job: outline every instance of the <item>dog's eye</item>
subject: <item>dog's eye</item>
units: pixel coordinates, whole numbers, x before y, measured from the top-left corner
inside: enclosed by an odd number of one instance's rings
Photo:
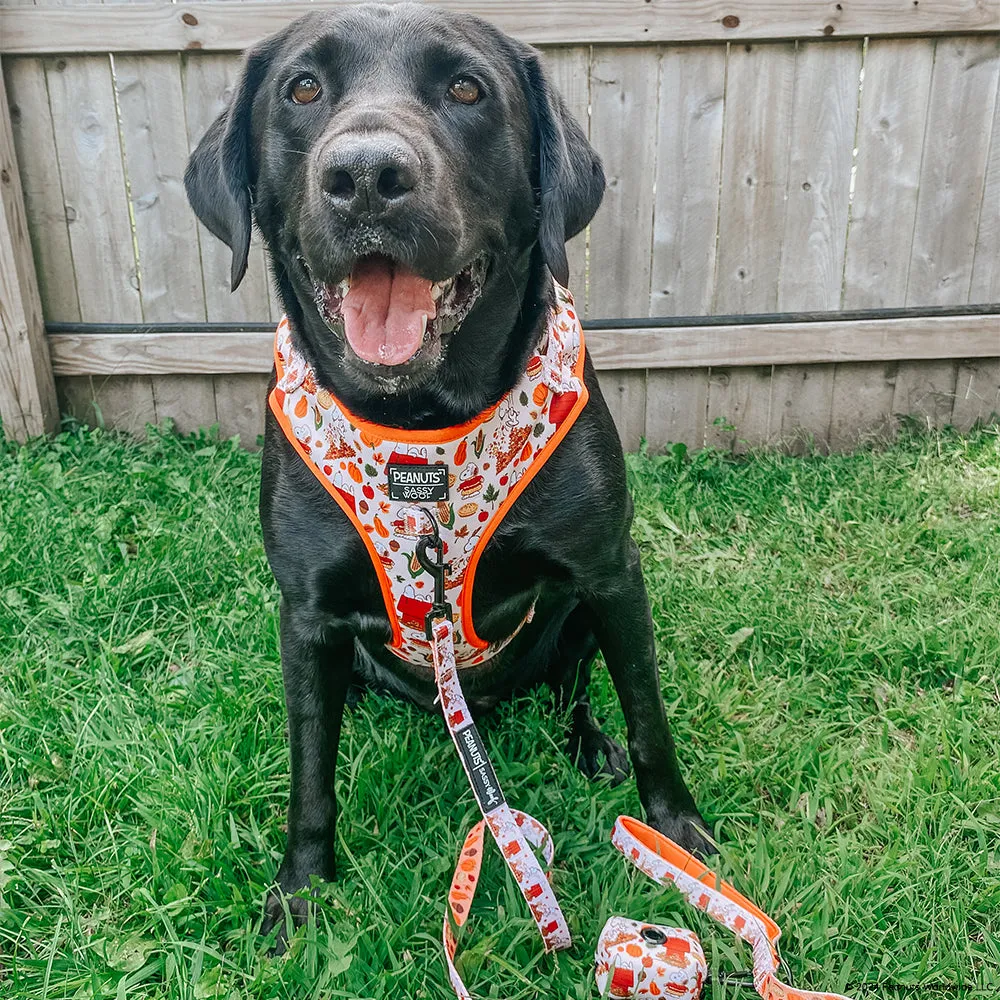
[[[470,105],[477,103],[480,99],[480,88],[477,81],[469,77],[458,77],[451,82],[448,92],[453,99],[463,104]]]
[[[315,100],[321,92],[321,87],[318,81],[314,78],[308,75],[304,75],[296,80],[293,85],[290,93],[293,101],[298,104],[308,104]]]

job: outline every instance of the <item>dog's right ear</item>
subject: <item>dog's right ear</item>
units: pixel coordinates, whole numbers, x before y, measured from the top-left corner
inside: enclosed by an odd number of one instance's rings
[[[248,52],[236,92],[231,103],[213,122],[190,157],[184,177],[188,199],[197,217],[213,234],[229,246],[232,252],[231,287],[234,292],[246,273],[252,228],[252,199],[256,173],[252,144],[251,120],[254,97],[265,76],[275,49],[275,39],[270,39]]]

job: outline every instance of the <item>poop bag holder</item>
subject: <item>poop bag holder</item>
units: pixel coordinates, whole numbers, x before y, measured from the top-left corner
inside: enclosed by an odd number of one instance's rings
[[[595,956],[595,974],[597,986],[602,996],[619,997],[663,996],[683,1000],[699,1000],[707,975],[707,966],[700,942],[692,931],[636,921],[623,917],[610,917],[600,935]]]

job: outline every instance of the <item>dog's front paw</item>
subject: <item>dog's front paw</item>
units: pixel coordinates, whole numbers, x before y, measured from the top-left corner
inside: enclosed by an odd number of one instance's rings
[[[649,825],[656,829],[683,848],[701,859],[705,859],[719,852],[711,838],[709,826],[697,811],[674,813],[665,811],[655,816],[650,816],[647,821]]]
[[[265,938],[277,928],[277,934],[270,950],[271,955],[282,955],[287,948],[289,934],[307,921],[310,908],[316,902],[302,890],[308,890],[311,882],[310,875],[301,876],[286,870],[284,864],[277,874],[277,886],[269,892],[265,901],[263,922],[259,933]],[[286,906],[290,922],[286,918]]]

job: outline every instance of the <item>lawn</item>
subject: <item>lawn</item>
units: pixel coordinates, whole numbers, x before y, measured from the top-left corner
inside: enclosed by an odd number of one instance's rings
[[[282,854],[288,769],[277,640],[277,593],[265,561],[255,513],[260,458],[206,435],[184,439],[154,431],[145,444],[75,427],[55,439],[0,450],[0,998],[451,998],[440,955],[440,919],[454,855],[476,811],[441,719],[371,695],[346,719],[340,770],[339,882],[323,888],[315,922],[300,932],[286,958],[269,958],[256,935],[262,900]],[[665,693],[689,784],[722,845],[717,867],[785,928],[783,952],[796,984],[872,997],[998,997],[1000,988],[1000,436],[986,429],[971,436],[910,436],[888,449],[831,457],[684,455],[631,460],[639,540],[654,612]],[[557,835],[555,882],[576,939],[572,951],[547,957],[492,847],[460,961],[474,995],[507,999],[596,997],[590,964],[599,928],[614,912],[696,928],[715,972],[748,968],[748,949],[625,864],[607,840],[615,815],[639,810],[633,782],[614,790],[586,781],[564,754],[562,726],[544,690],[498,712],[481,726],[511,802],[544,820]],[[624,725],[605,670],[592,683],[597,712],[621,739]],[[713,997],[746,995],[725,984]]]

